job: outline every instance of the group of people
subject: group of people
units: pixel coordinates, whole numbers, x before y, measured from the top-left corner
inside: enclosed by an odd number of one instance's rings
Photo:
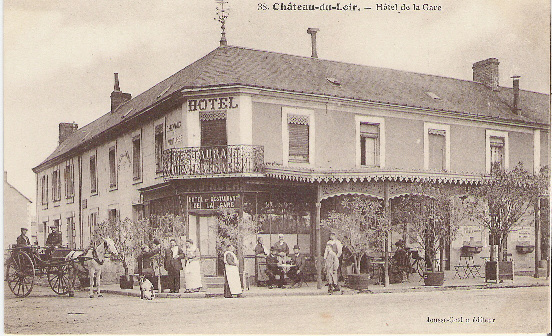
[[[177,243],[176,238],[171,238],[169,242],[170,246],[163,253],[159,239],[153,239],[153,246],[143,245],[142,252],[137,259],[138,269],[138,274],[143,275],[156,286],[156,275],[160,275],[161,260],[167,273],[168,279],[168,287],[171,293],[178,293],[180,289],[180,272],[184,269],[185,277],[185,286],[186,292],[198,292],[202,287],[200,264],[200,254],[199,250],[192,239],[187,239],[184,250]],[[182,265],[182,260],[185,260],[185,266]]]
[[[291,280],[291,284],[290,288],[296,286],[301,287],[303,282],[303,278],[306,259],[304,255],[300,253],[300,248],[297,244],[293,248],[293,253],[289,255],[289,247],[284,240],[284,235],[280,233],[278,241],[270,248],[270,253],[266,255],[261,237],[258,238],[258,242],[255,248],[256,260],[260,258],[266,258],[266,274],[268,278],[267,284],[269,289],[275,287],[284,288],[286,275]],[[256,265],[259,265],[258,260]]]

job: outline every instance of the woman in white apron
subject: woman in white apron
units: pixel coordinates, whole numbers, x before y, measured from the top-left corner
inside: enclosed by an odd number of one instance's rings
[[[225,280],[224,297],[230,298],[234,296],[241,297],[242,292],[242,288],[239,273],[238,260],[234,252],[235,248],[232,244],[228,244],[227,250],[224,254],[225,274]]]
[[[186,244],[186,259],[185,274],[186,292],[197,292],[201,289],[202,285],[200,266],[200,252],[194,243],[192,239],[187,239]]]

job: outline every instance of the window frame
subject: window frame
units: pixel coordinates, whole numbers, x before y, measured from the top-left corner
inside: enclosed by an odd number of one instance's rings
[[[143,168],[142,163],[143,165],[142,148],[142,136],[141,131],[140,133],[134,134],[131,141],[132,149],[132,167],[133,181],[136,183],[142,181],[143,175]],[[136,141],[138,144],[138,157],[137,155],[138,162],[137,164],[138,168],[135,172],[136,165],[135,158],[136,160],[135,151],[135,145]],[[136,176],[136,172],[138,173]]]
[[[108,147],[108,158],[109,180],[109,185],[110,191],[112,190],[116,190],[118,186],[118,176],[117,153],[117,143],[116,143]],[[113,156],[112,158],[112,154],[113,152]]]
[[[282,109],[282,161],[284,166],[294,165],[295,166],[312,166],[315,162],[315,123],[314,110],[297,108],[295,107],[284,107]],[[309,156],[307,162],[298,162],[290,161],[289,154],[290,145],[289,138],[288,115],[293,115],[308,116],[308,132]]]
[[[163,152],[166,148],[165,142],[166,138],[165,122],[164,121],[154,125],[153,129],[154,141],[154,148],[155,170],[155,174],[161,174],[163,171]],[[161,149],[162,150],[158,151],[158,137],[159,133],[161,136]],[[157,131],[158,127],[162,129],[161,132]]]
[[[502,131],[486,129],[486,172],[487,174],[491,173],[492,164],[491,159],[491,137],[504,138],[504,169],[509,171],[509,146],[508,131]]]
[[[375,168],[385,168],[385,141],[385,119],[382,117],[362,115],[355,115],[355,147],[356,151],[355,155],[356,161],[355,163],[357,167],[362,167],[366,168],[370,167]],[[379,129],[379,136],[378,140],[379,144],[379,164],[375,166],[369,165],[362,165],[361,140],[361,124],[365,123],[368,124],[378,125]]]
[[[428,122],[424,122],[424,170],[429,170],[430,161],[429,144],[429,130],[445,131],[445,167],[444,171],[450,171],[450,164],[451,166],[450,159],[451,154],[450,147],[450,125],[433,123]]]
[[[97,153],[95,153],[89,156],[89,169],[90,187],[90,191],[91,195],[97,195],[98,193],[98,170]],[[92,158],[94,161],[94,166],[93,166],[92,165]],[[93,174],[92,167],[94,167],[94,174]]]
[[[49,197],[49,187],[48,183],[49,175],[50,174],[46,173],[41,177],[41,205],[42,203],[44,209],[48,209]]]
[[[64,172],[65,188],[65,197],[67,201],[67,203],[71,203],[74,202],[75,191],[74,184],[75,183],[74,178],[74,166],[73,159],[69,159],[71,160],[66,161]]]
[[[55,204],[61,201],[61,178],[60,169],[59,165],[53,168],[52,175],[52,201],[54,202],[54,206]]]

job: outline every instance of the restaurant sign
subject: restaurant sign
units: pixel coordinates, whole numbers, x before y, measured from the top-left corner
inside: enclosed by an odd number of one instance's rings
[[[239,194],[207,194],[205,195],[192,195],[188,196],[188,205],[190,210],[197,209],[208,209],[231,208],[237,208],[239,205]]]

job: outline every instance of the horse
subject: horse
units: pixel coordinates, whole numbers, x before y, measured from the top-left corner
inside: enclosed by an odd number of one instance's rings
[[[102,265],[104,264],[106,250],[115,255],[119,254],[112,239],[108,238],[102,237],[100,243],[83,251],[78,250],[72,251],[66,256],[66,260],[72,261],[72,267],[70,267],[69,282],[69,295],[70,297],[74,296],[74,284],[78,273],[87,273],[90,279],[89,294],[90,298],[94,298],[94,282],[96,285],[96,289],[97,297],[102,297],[100,290],[100,278],[102,270]]]

